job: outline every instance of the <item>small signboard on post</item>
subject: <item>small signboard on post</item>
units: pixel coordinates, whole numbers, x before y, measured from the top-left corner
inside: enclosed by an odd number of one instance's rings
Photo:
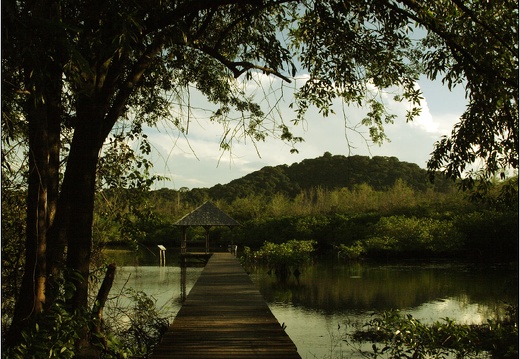
[[[160,251],[160,266],[165,266],[165,257],[166,247],[165,247],[162,245],[157,245]]]

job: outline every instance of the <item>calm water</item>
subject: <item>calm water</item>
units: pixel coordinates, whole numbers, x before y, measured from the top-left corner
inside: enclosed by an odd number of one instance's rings
[[[202,267],[189,267],[185,269],[185,282],[181,281],[181,270],[179,260],[179,253],[172,251],[166,251],[166,266],[159,266],[160,262],[158,248],[155,254],[152,248],[152,251],[142,250],[137,253],[123,250],[105,250],[106,257],[115,262],[118,267],[117,268],[113,286],[110,293],[114,297],[128,289],[132,289],[142,291],[151,296],[156,300],[156,306],[162,315],[174,318],[182,304],[182,296],[190,291],[203,269]],[[124,305],[130,301],[120,297],[117,303],[108,303],[112,305]]]
[[[398,309],[404,314],[409,314],[426,323],[440,320],[448,317],[460,323],[477,324],[493,318],[499,318],[505,314],[506,303],[518,303],[518,284],[517,269],[491,268],[482,268],[451,263],[424,263],[391,265],[371,264],[342,264],[331,262],[318,264],[304,270],[298,279],[291,277],[286,284],[280,284],[274,276],[269,276],[265,270],[257,269],[251,275],[279,322],[287,325],[286,331],[296,344],[302,358],[356,357],[351,347],[341,340],[347,331],[353,329],[353,324],[367,321],[375,311]]]
[[[354,324],[369,320],[374,311],[397,309],[424,322],[432,322],[448,317],[462,323],[480,323],[503,316],[506,309],[506,303],[518,303],[518,267],[480,267],[451,263],[444,263],[356,264],[341,264],[332,260],[325,263],[320,263],[303,270],[299,278],[292,277],[283,284],[261,267],[253,270],[250,275],[279,321],[287,326],[286,331],[296,345],[301,356],[307,358],[356,357],[351,347],[341,340]],[[180,308],[183,289],[188,294],[203,268],[187,268],[185,288],[181,281],[181,271],[177,258],[178,254],[167,250],[166,267],[160,267],[158,253],[144,251],[136,255],[129,252],[108,251],[107,255],[120,264],[112,293],[130,287],[154,296],[162,313],[173,317]]]

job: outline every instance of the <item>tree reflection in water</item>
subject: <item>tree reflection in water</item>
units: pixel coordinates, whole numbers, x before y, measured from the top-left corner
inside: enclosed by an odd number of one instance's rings
[[[258,268],[250,275],[270,306],[277,319],[287,325],[286,330],[297,346],[303,358],[340,356],[345,349],[345,343],[339,343],[349,327],[348,323],[361,323],[369,320],[374,312],[395,309],[411,314],[416,318],[426,323],[449,317],[460,323],[477,324],[485,322],[489,319],[501,319],[506,313],[507,303],[514,304],[518,302],[518,268],[499,267],[485,268],[456,263],[432,263],[383,265],[362,263],[342,264],[320,263],[302,270],[298,279],[291,277],[284,283],[277,281],[275,275],[269,276],[265,270]]]

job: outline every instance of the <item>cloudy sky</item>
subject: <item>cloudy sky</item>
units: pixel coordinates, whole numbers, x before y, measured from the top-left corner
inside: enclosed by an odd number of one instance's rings
[[[268,137],[266,141],[254,144],[250,141],[233,143],[232,152],[222,152],[218,146],[224,129],[219,125],[210,123],[209,119],[211,106],[199,95],[194,91],[190,91],[189,104],[192,109],[189,113],[189,121],[188,133],[184,136],[166,122],[156,128],[146,130],[153,147],[151,158],[154,163],[153,172],[168,177],[170,181],[159,181],[154,188],[169,188],[178,189],[182,187],[195,188],[210,187],[218,183],[224,184],[264,167],[299,162],[304,159],[322,156],[326,152],[336,155],[394,156],[403,161],[415,163],[424,168],[435,143],[443,135],[448,135],[453,125],[464,111],[466,104],[463,87],[456,88],[451,92],[439,83],[422,79],[417,83],[423,92],[422,113],[413,123],[406,123],[404,115],[410,105],[405,103],[389,103],[390,111],[398,115],[393,124],[386,125],[386,133],[390,140],[381,146],[371,145],[365,141],[361,135],[345,129],[345,124],[352,126],[360,121],[366,111],[355,107],[344,108],[339,103],[335,105],[335,115],[324,118],[313,109],[308,111],[305,122],[292,129],[294,134],[304,137],[305,142],[297,145],[299,154],[291,154],[289,146],[280,140]],[[263,98],[262,105],[264,109],[271,108],[281,93],[281,81],[277,79],[262,77],[249,85],[248,90],[256,93],[257,98]],[[300,85],[297,81],[291,85],[283,85],[283,101],[279,102],[272,116],[282,118],[287,122],[296,116],[290,107],[292,87]],[[184,106],[184,110],[172,109],[172,117],[188,118],[188,113]],[[362,132],[367,132],[366,128],[358,128]],[[266,97],[265,92],[274,93]],[[185,104],[189,101],[184,97]]]

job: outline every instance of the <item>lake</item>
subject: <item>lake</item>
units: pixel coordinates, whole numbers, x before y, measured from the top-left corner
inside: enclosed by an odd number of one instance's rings
[[[476,324],[503,317],[508,304],[518,303],[518,266],[478,266],[470,264],[440,261],[421,262],[375,263],[368,262],[348,264],[330,258],[303,269],[298,279],[292,276],[285,283],[281,283],[263,268],[251,269],[250,275],[279,322],[286,326],[286,331],[296,345],[302,358],[325,358],[356,357],[354,349],[342,340],[354,324],[368,321],[375,311],[398,309],[404,314],[410,314],[424,322],[433,322],[448,317],[460,323]],[[124,287],[143,291],[154,297],[161,312],[173,318],[182,304],[182,296],[189,292],[203,268],[192,267],[186,268],[185,283],[181,281],[181,271],[177,251],[167,250],[166,266],[160,268],[158,250],[134,252],[111,250],[106,251],[107,256],[119,264],[112,295]]]

